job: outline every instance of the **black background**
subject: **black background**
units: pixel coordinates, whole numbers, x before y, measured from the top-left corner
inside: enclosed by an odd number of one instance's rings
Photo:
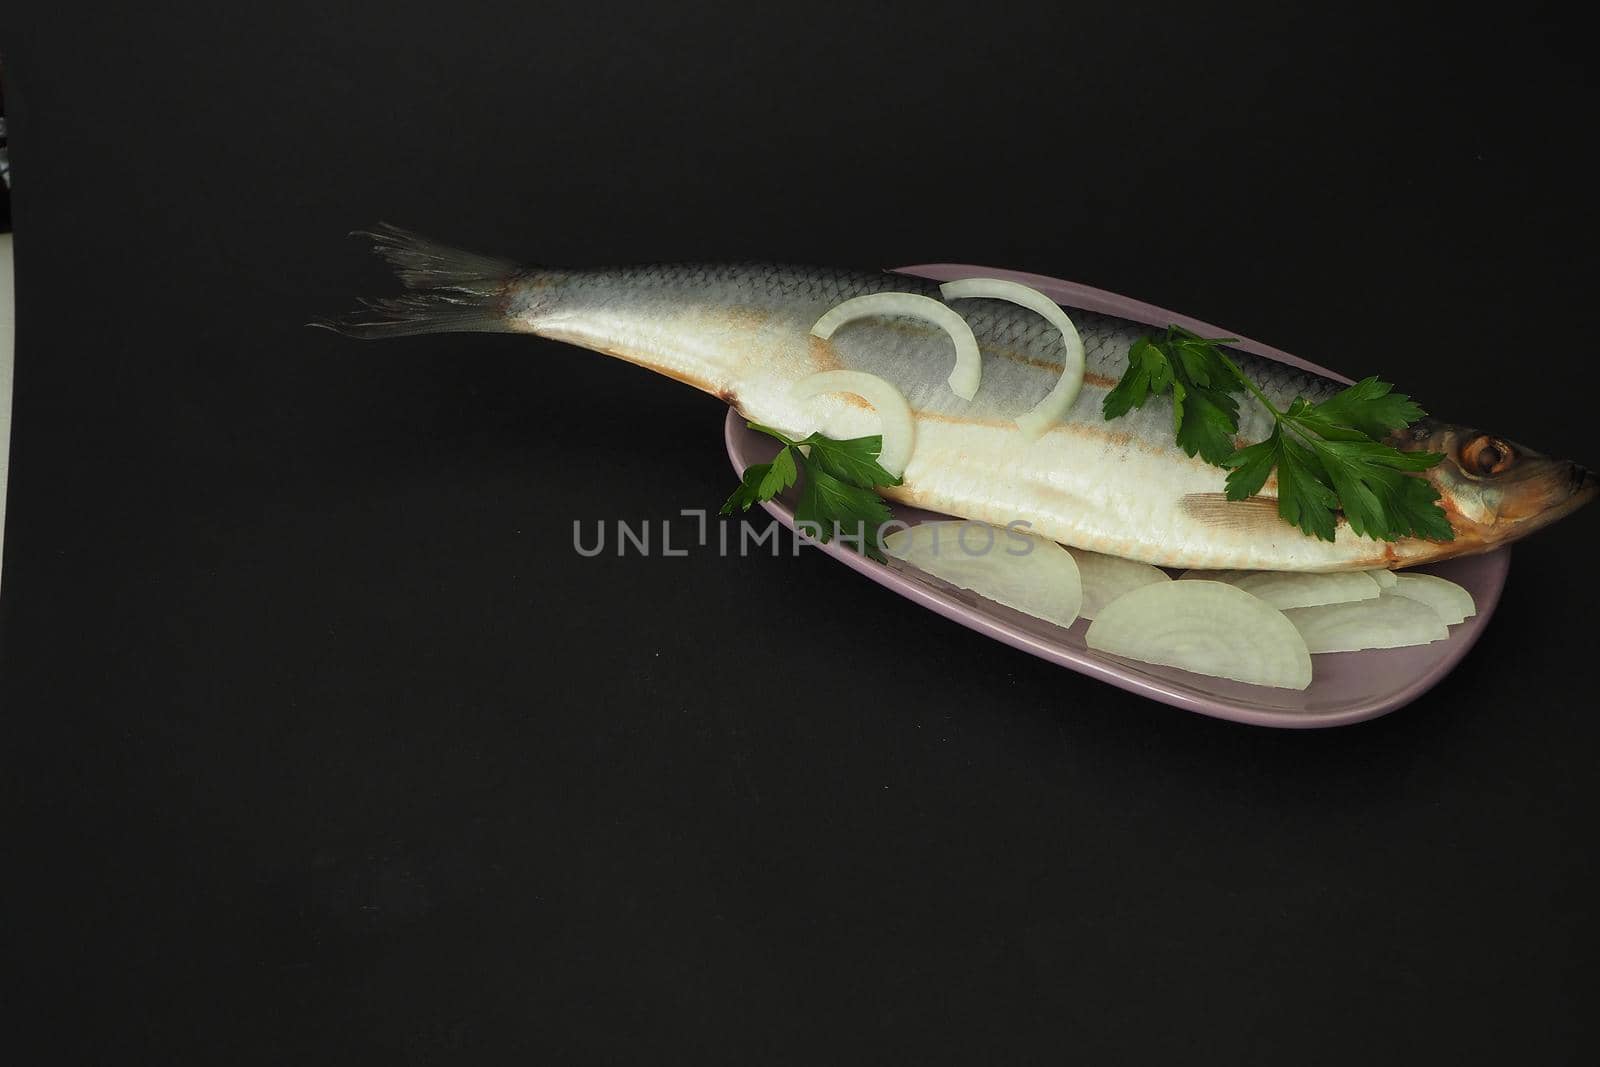
[[[13,126],[19,346],[1,669],[7,823],[8,1037],[42,1062],[1244,1062],[1591,1061],[1595,867],[1594,514],[1581,514],[1518,548],[1501,610],[1472,657],[1404,712],[1336,732],[1288,733],[1225,724],[1134,698],[941,622],[823,558],[577,558],[572,521],[640,520],[718,504],[732,486],[716,400],[603,357],[524,337],[446,336],[362,346],[300,325],[393,285],[343,232],[383,217],[466,247],[559,265],[741,256],[869,266],[949,259],[1057,274],[1175,307],[1352,373],[1383,372],[1439,412],[1595,466],[1593,84],[1580,34],[1552,10],[1501,7],[1494,21],[1303,11],[1170,12],[1142,5],[761,6],[384,4],[362,14],[296,1],[250,13],[194,3],[11,16],[3,37]]]

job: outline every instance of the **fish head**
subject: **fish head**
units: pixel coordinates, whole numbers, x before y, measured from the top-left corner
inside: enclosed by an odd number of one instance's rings
[[[1401,451],[1432,451],[1446,457],[1424,474],[1440,495],[1440,503],[1450,520],[1456,539],[1434,557],[1474,554],[1507,544],[1553,523],[1600,495],[1600,483],[1594,473],[1575,463],[1549,457],[1511,440],[1480,430],[1427,418],[1398,433],[1392,441]]]

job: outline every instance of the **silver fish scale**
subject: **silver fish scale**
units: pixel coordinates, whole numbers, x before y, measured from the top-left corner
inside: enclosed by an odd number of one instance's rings
[[[953,349],[943,331],[921,320],[899,317],[860,320],[840,328],[832,338],[844,365],[883,376],[901,389],[914,409],[951,417],[1011,419],[1032,407],[1059,379],[1065,348],[1057,330],[1031,310],[999,300],[965,299],[949,302],[970,326],[984,353],[982,385],[970,403],[955,396],[943,382],[953,362]],[[759,262],[659,264],[562,273],[563,304],[615,306],[617,302],[664,306],[698,305],[710,309],[757,309],[803,332],[832,307],[856,296],[893,291],[940,299],[937,283],[905,275]],[[1153,328],[1125,319],[1067,307],[1085,347],[1087,382],[1066,420],[1102,421],[1099,409],[1107,380],[1116,381],[1125,372],[1130,345]],[[1231,356],[1281,409],[1299,395],[1318,401],[1338,390],[1338,382],[1234,350]],[[1171,439],[1171,401],[1159,398],[1116,422],[1119,429],[1154,441]],[[1241,403],[1241,436],[1252,441],[1271,432],[1270,416],[1249,401]]]
[[[824,268],[815,268],[760,262],[657,264],[576,272],[562,275],[570,292],[598,291],[614,298],[631,289],[643,294],[650,290],[669,290],[688,301],[720,303],[746,303],[751,298],[763,306],[836,304],[853,297],[883,291],[904,291],[937,298],[937,285],[894,274]],[[732,300],[737,295],[745,300]]]

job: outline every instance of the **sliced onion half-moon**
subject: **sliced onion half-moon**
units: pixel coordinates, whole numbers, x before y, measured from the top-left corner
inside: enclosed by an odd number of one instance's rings
[[[1404,574],[1398,576],[1392,594],[1420,602],[1432,608],[1446,625],[1455,625],[1476,614],[1476,606],[1471,594],[1464,588],[1457,584],[1436,576],[1427,574]]]
[[[884,540],[885,552],[948,583],[1031,616],[1066,628],[1077,619],[1083,596],[1078,566],[1072,555],[1059,544],[1014,528],[998,528],[980,522],[932,522],[891,532]]]
[[[1389,590],[1395,588],[1397,581],[1397,577],[1393,571],[1386,569],[1373,569],[1365,572],[1377,582],[1381,590]]]
[[[816,321],[809,332],[823,339],[829,339],[839,327],[862,318],[878,316],[903,316],[919,319],[941,328],[950,336],[955,345],[956,361],[948,379],[951,390],[963,399],[972,400],[982,379],[979,347],[971,329],[957,312],[937,300],[914,294],[895,292],[883,292],[856,297],[838,304]]]
[[[1281,610],[1377,598],[1382,591],[1376,580],[1364,572],[1313,573],[1272,571],[1207,571],[1191,570],[1181,575],[1184,580],[1196,579],[1218,581],[1237,586]]]
[[[1124,594],[1142,586],[1170,582],[1171,578],[1161,569],[1151,565],[1115,556],[1069,547],[1069,552],[1077,562],[1083,586],[1083,600],[1080,616],[1093,621],[1103,607]]]
[[[1433,608],[1420,602],[1395,595],[1384,595],[1374,599],[1287,610],[1283,613],[1304,638],[1307,647],[1314,654],[1372,649],[1396,648],[1427,644],[1448,637],[1448,630]]]
[[[1214,581],[1192,580],[1147,585],[1130,591],[1104,607],[1087,629],[1086,642],[1091,648],[1130,659],[1176,667],[1190,672],[1272,687],[1304,689],[1311,683],[1312,667],[1306,643],[1282,612],[1235,586]]]
[[[828,393],[849,393],[860,397],[872,406],[879,417],[882,445],[878,462],[884,469],[897,476],[902,475],[913,450],[915,429],[913,415],[905,398],[893,384],[878,376],[863,371],[825,371],[802,378],[791,387],[791,394],[796,400],[803,401]]]
[[[1039,291],[1016,282],[992,278],[971,278],[952,281],[940,285],[941,295],[945,300],[983,298],[1004,300],[1036,312],[1060,332],[1065,349],[1065,360],[1061,377],[1053,388],[1034,408],[1014,420],[1028,442],[1036,440],[1065,415],[1081,390],[1085,371],[1085,352],[1081,338],[1072,321],[1058,304]]]

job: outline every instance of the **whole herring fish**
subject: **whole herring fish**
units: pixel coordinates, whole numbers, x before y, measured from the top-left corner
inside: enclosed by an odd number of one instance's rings
[[[971,328],[982,352],[982,381],[972,400],[958,398],[945,381],[954,357],[949,335],[924,321],[898,317],[853,321],[824,340],[808,332],[819,317],[847,298],[892,291],[939,298],[937,284],[904,275],[763,264],[681,264],[573,271],[526,267],[437,245],[391,226],[369,232],[410,292],[400,297],[364,302],[364,310],[344,320],[319,323],[353,337],[376,338],[459,331],[528,333],[616,356],[720,397],[748,418],[798,436],[817,430],[840,440],[877,433],[877,416],[862,400],[838,394],[799,402],[789,395],[792,384],[816,372],[846,369],[878,374],[902,391],[915,417],[915,446],[900,486],[882,490],[890,499],[997,525],[1023,520],[1037,533],[1065,544],[1168,567],[1312,571],[1405,567],[1496,548],[1547,525],[1592,499],[1600,488],[1593,473],[1496,436],[1428,418],[1390,438],[1397,449],[1444,452],[1446,459],[1426,472],[1456,535],[1452,541],[1376,541],[1356,535],[1341,518],[1332,543],[1306,535],[1277,516],[1272,479],[1258,497],[1230,503],[1224,496],[1225,471],[1184,453],[1173,441],[1171,400],[1160,397],[1112,422],[1102,418],[1101,401],[1125,371],[1130,347],[1150,326],[1068,307],[1087,353],[1084,386],[1064,418],[1036,441],[1027,442],[1012,420],[1046,396],[1061,376],[1065,349],[1058,331],[1033,311],[997,300],[951,300]],[[1281,410],[1297,396],[1317,402],[1344,388],[1340,382],[1235,350],[1229,355]],[[1258,404],[1241,403],[1239,437],[1252,442],[1270,435],[1273,420]]]

